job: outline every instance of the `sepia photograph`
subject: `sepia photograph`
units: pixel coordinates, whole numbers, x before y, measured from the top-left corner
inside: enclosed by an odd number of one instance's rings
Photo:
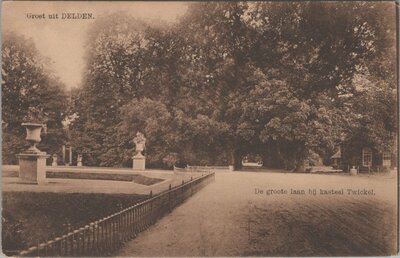
[[[6,1],[1,2],[1,161],[1,256],[16,257],[297,257],[394,256],[399,254],[399,182],[398,178],[399,116],[399,2],[393,1],[42,1]]]

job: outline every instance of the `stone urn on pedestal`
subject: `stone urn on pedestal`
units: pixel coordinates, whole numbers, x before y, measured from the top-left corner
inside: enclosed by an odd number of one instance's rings
[[[135,150],[135,155],[132,157],[133,161],[133,169],[136,170],[145,170],[145,156],[141,153],[144,151],[145,147],[146,138],[144,136],[141,132],[138,132],[133,140],[133,143],[134,141],[136,147]]]
[[[28,183],[39,184],[46,183],[46,159],[50,157],[47,153],[39,150],[36,146],[41,140],[41,132],[45,125],[41,123],[31,122],[33,123],[23,123],[20,124],[26,128],[26,140],[30,143],[30,147],[28,149],[17,155],[19,159],[19,175],[20,181],[24,183]],[[30,113],[28,116],[29,120],[38,121],[42,120],[37,117],[37,113],[36,109],[30,109]],[[32,112],[36,115],[35,119],[32,119]]]

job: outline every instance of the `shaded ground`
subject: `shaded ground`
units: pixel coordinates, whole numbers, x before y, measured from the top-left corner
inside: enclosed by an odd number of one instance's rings
[[[81,179],[102,180],[123,181],[134,182],[138,184],[147,185],[152,185],[160,182],[164,180],[162,179],[152,177],[148,177],[138,174],[117,174],[93,173],[71,172],[53,172],[49,171],[51,172],[46,172],[46,178],[56,178],[77,179]],[[2,173],[4,177],[19,177],[19,171],[7,171]]]
[[[111,174],[89,173],[80,173],[58,172],[48,172],[47,171],[46,176],[50,178],[59,178],[82,179],[87,179],[104,180],[127,181],[132,181],[138,184],[147,185],[147,186],[155,184],[160,182],[164,180],[163,179],[148,177],[142,175],[136,174],[126,175],[128,174]]]
[[[2,242],[3,252],[8,255],[13,254],[19,250],[23,250],[37,244],[57,237],[83,226],[89,223],[102,218],[134,204],[147,197],[146,195],[103,194],[61,193],[10,192],[3,192],[2,199]]]
[[[119,252],[117,256],[330,256],[391,255],[396,253],[396,238],[397,226],[396,222],[397,200],[396,178],[392,177],[354,177],[342,175],[324,175],[277,173],[234,173],[217,173],[215,182],[205,188],[128,244]],[[321,189],[328,191],[335,190],[339,194],[343,189],[343,194],[329,195],[321,195]],[[299,191],[304,190],[305,194],[290,194],[291,189]],[[274,194],[266,195],[266,190],[276,190]],[[316,189],[316,195],[310,194],[309,189]],[[256,188],[265,191],[255,195]],[[370,193],[370,195],[355,195],[355,193]],[[349,196],[347,189],[353,190]],[[282,190],[288,192],[283,195]]]

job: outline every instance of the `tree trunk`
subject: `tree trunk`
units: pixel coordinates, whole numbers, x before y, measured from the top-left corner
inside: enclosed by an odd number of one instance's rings
[[[301,145],[297,148],[297,151],[295,155],[295,167],[294,172],[305,172],[305,168],[304,163],[307,156],[307,150],[305,146]]]
[[[242,165],[242,159],[241,154],[237,149],[233,149],[235,150],[231,151],[231,164],[228,165],[233,165],[235,170],[237,170],[241,169]]]
[[[282,153],[282,150],[281,143],[277,142],[275,144],[276,147],[275,152],[275,159],[276,157],[277,161],[275,161],[279,168],[281,168],[288,169],[287,160]]]

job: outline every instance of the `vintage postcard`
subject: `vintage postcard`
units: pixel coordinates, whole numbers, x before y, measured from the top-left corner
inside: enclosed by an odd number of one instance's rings
[[[1,243],[3,256],[28,257],[242,257],[247,256],[278,257],[393,256],[398,254],[398,164],[399,4],[394,1],[239,1],[234,2],[192,1],[3,1],[1,13],[2,67],[1,71],[2,171],[2,200]]]

